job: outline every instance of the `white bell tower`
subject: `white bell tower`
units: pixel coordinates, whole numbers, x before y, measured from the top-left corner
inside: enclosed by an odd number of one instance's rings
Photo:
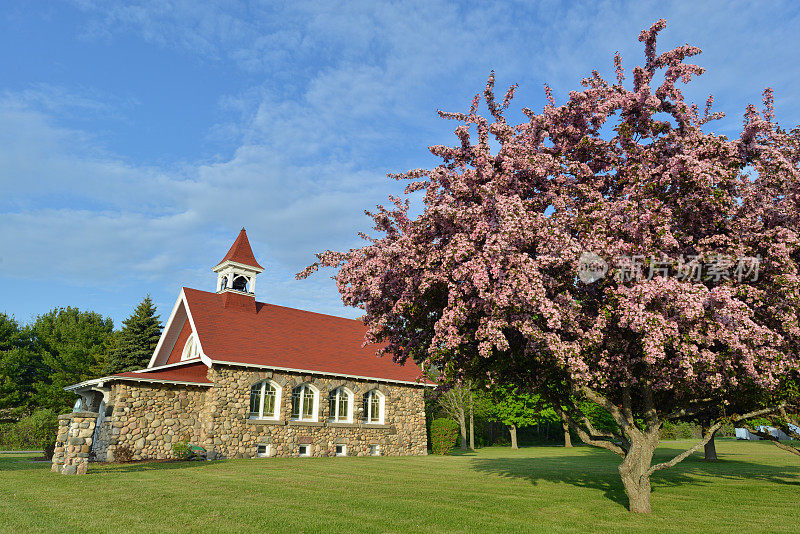
[[[216,291],[220,293],[225,292],[234,292],[254,296],[256,276],[265,270],[259,265],[254,256],[244,228],[243,227],[238,236],[222,261],[211,270],[218,274]]]

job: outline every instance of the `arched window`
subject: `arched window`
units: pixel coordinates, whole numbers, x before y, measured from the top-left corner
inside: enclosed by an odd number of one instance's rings
[[[329,397],[330,419],[333,422],[341,422],[348,423],[352,422],[352,404],[353,394],[346,388],[342,386],[331,391]]]
[[[192,359],[199,357],[200,353],[200,347],[196,337],[194,333],[192,333],[187,340],[181,355],[181,361]]]
[[[318,410],[317,404],[318,396],[318,390],[309,384],[302,384],[292,389],[292,419],[302,421],[316,421]]]
[[[250,418],[255,419],[279,419],[280,409],[281,388],[273,382],[268,380],[264,380],[255,384],[251,387],[250,398]]]
[[[374,389],[364,394],[363,401],[363,408],[364,420],[366,423],[377,424],[384,424],[385,397],[378,389]]]

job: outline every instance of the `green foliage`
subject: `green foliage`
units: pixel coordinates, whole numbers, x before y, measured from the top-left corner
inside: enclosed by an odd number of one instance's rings
[[[45,450],[51,456],[55,441],[58,424],[57,414],[51,410],[46,409],[37,411],[15,423],[0,424],[0,449],[11,450]]]
[[[691,439],[700,439],[702,431],[699,425],[690,422],[680,421],[674,423],[666,420],[663,425],[661,431],[661,439],[666,440]]]
[[[490,418],[507,426],[514,426],[522,428],[536,424],[540,424],[557,420],[555,412],[552,408],[548,407],[538,395],[522,392],[519,388],[511,386],[498,386],[492,390],[491,394],[495,401]]]
[[[434,454],[448,455],[456,444],[459,432],[459,424],[454,420],[446,418],[440,418],[432,421],[431,426],[431,449]]]
[[[33,385],[41,369],[41,357],[32,348],[32,342],[30,328],[22,327],[11,317],[0,312],[0,420],[14,421],[23,415],[32,411],[34,404],[34,389]]]
[[[492,422],[492,415],[494,411],[494,402],[488,392],[480,390],[473,391],[473,409],[474,421],[475,443],[475,447],[482,447],[490,444],[487,435]]]
[[[618,426],[612,415],[604,408],[598,404],[587,400],[583,400],[577,403],[577,405],[581,412],[589,419],[596,430],[613,432],[614,431],[618,431]]]
[[[109,356],[105,364],[104,374],[111,374],[139,369],[147,366],[161,335],[162,326],[156,313],[156,308],[148,294],[137,307],[132,315],[123,322],[123,327],[119,334],[114,350],[110,352]]]
[[[175,458],[179,460],[189,460],[195,458],[195,454],[188,442],[180,441],[182,442],[177,442],[172,445],[172,453]]]
[[[718,431],[716,436],[725,437],[735,437],[735,427],[732,423],[726,422]]]
[[[111,318],[104,318],[96,312],[83,312],[75,308],[68,307],[55,309],[37,317],[31,328],[31,333],[34,340],[34,349],[41,360],[41,370],[34,385],[34,401],[37,406],[60,412],[68,410],[74,402],[75,394],[62,390],[65,386],[100,376],[107,351],[112,340],[113,324]]]

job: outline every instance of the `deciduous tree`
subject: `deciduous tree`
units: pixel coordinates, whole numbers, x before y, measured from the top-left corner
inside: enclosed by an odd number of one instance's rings
[[[439,393],[438,404],[442,411],[450,418],[458,422],[460,429],[461,438],[460,447],[463,451],[467,449],[467,429],[470,406],[471,406],[471,392],[469,383],[454,383]]]
[[[688,83],[705,69],[685,61],[701,51],[689,44],[658,54],[655,39],[666,23],[660,20],[638,36],[645,48],[644,64],[633,69],[632,83],[627,84],[621,58],[615,57],[616,79],[609,81],[595,71],[559,106],[547,88],[548,103],[540,114],[524,108],[528,120],[511,125],[505,115],[516,86],[497,102],[492,75],[483,95],[490,117],[480,115],[478,95],[467,113],[440,113],[457,122],[458,145],[430,147],[443,162],[431,170],[413,170],[394,177],[410,180],[406,194],[424,191],[422,214],[409,216],[410,198],[391,198],[392,205],[371,212],[376,232],[363,247],[344,252],[325,252],[299,276],[307,276],[320,266],[337,267],[336,281],[344,303],[364,309],[368,342],[382,342],[381,350],[400,362],[410,358],[445,371],[447,378],[470,378],[531,388],[546,396],[583,441],[620,455],[619,471],[633,512],[650,512],[650,476],[658,470],[671,467],[705,445],[722,424],[776,411],[775,405],[732,412],[724,409],[695,446],[665,462],[651,463],[664,420],[694,414],[708,397],[724,407],[744,388],[770,392],[798,369],[800,340],[800,169],[800,130],[785,131],[775,124],[772,91],[765,90],[763,111],[748,105],[741,134],[735,139],[710,132],[708,123],[717,117],[709,97],[704,113],[685,99],[678,83]],[[614,429],[603,431],[593,426],[576,399],[600,405],[614,418]]]
[[[514,386],[500,386],[493,389],[491,393],[495,401],[494,409],[492,413],[492,419],[508,426],[511,437],[511,449],[518,449],[517,434],[517,429],[545,422],[549,422],[555,420],[555,412],[545,406],[540,396],[523,392]]]
[[[65,386],[100,376],[110,340],[113,334],[113,321],[95,312],[83,312],[76,308],[67,307],[55,309],[37,317],[31,328],[35,349],[40,360],[42,368],[35,384],[35,402],[38,407],[54,410],[58,413],[68,409],[74,403],[75,395],[63,390]]]

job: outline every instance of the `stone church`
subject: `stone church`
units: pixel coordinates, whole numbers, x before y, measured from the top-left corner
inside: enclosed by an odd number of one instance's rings
[[[425,455],[427,449],[423,393],[431,385],[412,361],[400,366],[387,357],[376,357],[376,347],[362,347],[366,326],[357,321],[259,302],[255,297],[256,276],[264,270],[256,260],[243,228],[227,254],[213,270],[217,275],[216,292],[182,288],[147,368],[82,382],[65,388],[81,396],[73,413],[61,415],[52,470],[65,473],[85,472],[88,461],[113,461],[116,450],[123,448],[135,459],[171,459],[173,443],[186,442],[204,448],[208,458],[243,458],[396,455]]]

